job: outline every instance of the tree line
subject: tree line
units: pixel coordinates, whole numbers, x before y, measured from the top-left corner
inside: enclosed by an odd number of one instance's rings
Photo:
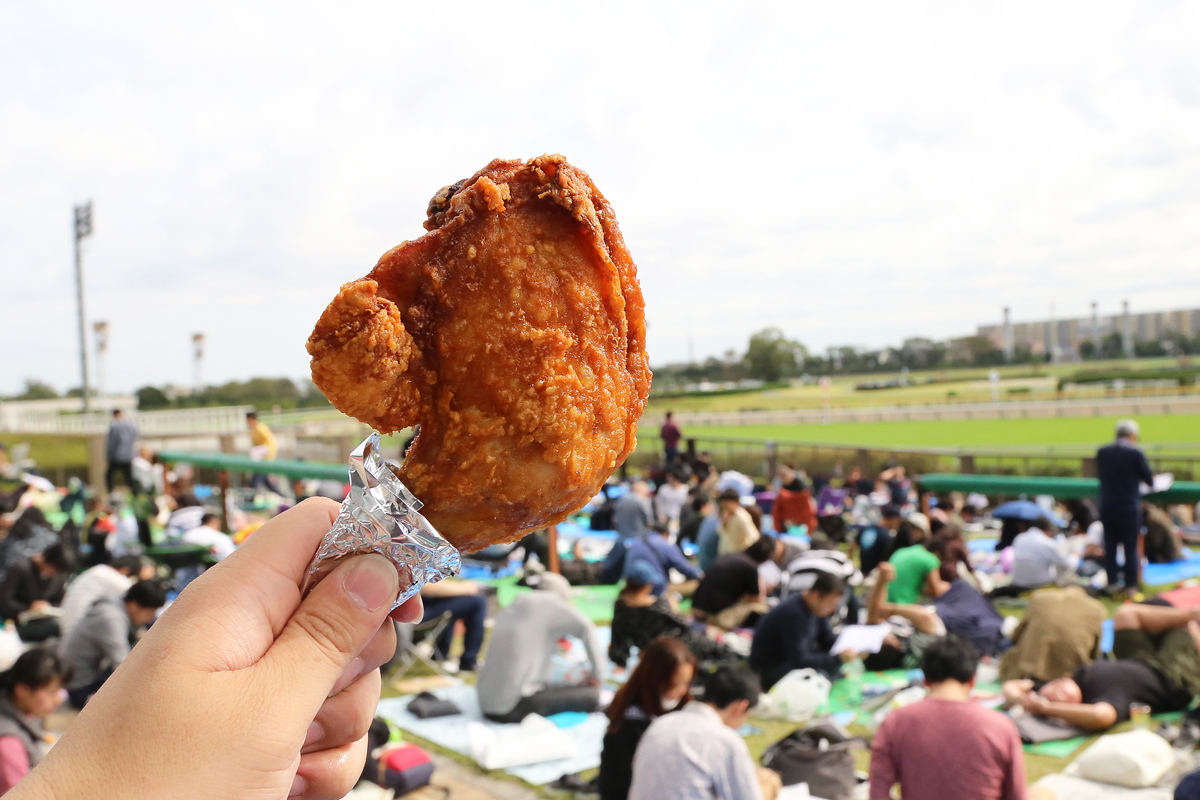
[[[189,408],[213,406],[244,405],[266,408],[279,407],[285,409],[329,406],[328,401],[309,379],[297,382],[289,378],[256,377],[245,381],[231,381],[204,387],[197,391],[182,391],[170,386],[142,386],[135,391],[140,411],[175,408]],[[60,395],[51,385],[36,379],[26,379],[23,391],[9,398],[13,400],[31,400],[54,399],[61,397],[80,397],[82,393],[78,388],[71,389],[64,395]]]
[[[768,327],[752,334],[744,351],[729,349],[719,357],[713,356],[700,362],[655,367],[655,383],[664,388],[707,382],[734,382],[748,379],[772,382],[796,377],[926,370],[956,367],[988,367],[1009,364],[1036,364],[1048,361],[1046,354],[1033,352],[1029,345],[1017,345],[1010,359],[986,336],[969,336],[946,343],[918,336],[907,339],[900,345],[876,349],[841,346],[828,348],[824,354],[814,353],[798,340],[791,339],[779,327]],[[1191,339],[1178,331],[1167,332],[1159,341],[1134,341],[1134,357],[1200,354],[1200,333]],[[1085,360],[1120,358],[1124,356],[1120,333],[1113,333],[1101,340],[1099,348],[1090,339],[1079,343],[1079,356]]]

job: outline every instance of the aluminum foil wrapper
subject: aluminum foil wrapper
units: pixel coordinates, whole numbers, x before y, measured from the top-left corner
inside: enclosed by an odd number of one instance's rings
[[[393,609],[417,594],[422,586],[458,574],[461,556],[418,511],[424,505],[400,482],[396,467],[380,455],[380,435],[374,432],[349,455],[350,493],[342,503],[337,519],[324,537],[306,572],[303,588],[305,595],[346,556],[370,553],[382,554],[394,564],[400,575],[400,592]]]

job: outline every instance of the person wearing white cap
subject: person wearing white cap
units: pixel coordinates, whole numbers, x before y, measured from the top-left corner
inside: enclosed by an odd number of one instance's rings
[[[1153,484],[1153,475],[1144,453],[1136,446],[1139,439],[1139,427],[1134,420],[1122,420],[1116,424],[1116,438],[1114,442],[1099,449],[1096,456],[1096,470],[1099,481],[1099,514],[1103,524],[1105,549],[1104,562],[1109,587],[1115,587],[1121,578],[1117,562],[1117,550],[1119,546],[1124,554],[1123,572],[1125,591],[1137,592],[1140,582],[1140,558],[1137,545],[1141,526],[1141,500],[1140,483]]]

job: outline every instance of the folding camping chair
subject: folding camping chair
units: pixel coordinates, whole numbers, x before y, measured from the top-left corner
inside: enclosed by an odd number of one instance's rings
[[[397,635],[397,645],[396,654],[383,668],[383,678],[388,681],[401,680],[420,662],[434,673],[446,677],[452,677],[434,657],[438,638],[452,622],[452,615],[449,610],[438,616],[420,623],[395,624]]]

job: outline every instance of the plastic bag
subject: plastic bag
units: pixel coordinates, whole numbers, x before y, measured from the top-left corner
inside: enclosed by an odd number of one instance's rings
[[[775,684],[760,702],[755,712],[756,716],[771,719],[781,719],[799,723],[806,722],[814,717],[817,711],[828,699],[832,684],[824,675],[810,668],[791,671]]]
[[[499,729],[476,722],[468,722],[469,754],[484,769],[507,769],[511,767],[576,757],[576,747],[572,739],[563,733],[550,720],[532,713],[517,726],[509,726]]]

